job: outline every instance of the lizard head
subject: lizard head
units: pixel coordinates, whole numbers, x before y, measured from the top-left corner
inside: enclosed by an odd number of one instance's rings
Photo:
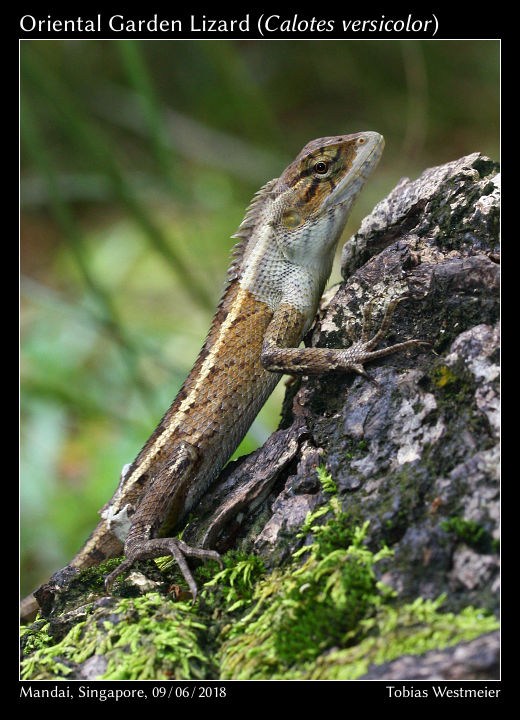
[[[324,252],[333,250],[347,220],[351,207],[380,158],[384,147],[384,137],[372,130],[348,135],[320,138],[309,142],[281,175],[274,190],[276,211],[272,215],[272,223],[280,232],[283,254],[291,261],[307,265]]]
[[[279,178],[270,181],[255,195],[237,232],[233,237],[239,239],[228,274],[230,280],[240,277],[240,286],[255,293],[257,297],[276,307],[282,297],[297,307],[305,307],[310,321],[332,268],[335,250],[353,204],[370,174],[380,159],[384,145],[384,138],[376,132],[368,131],[348,135],[320,138],[307,144]]]
[[[307,144],[279,178],[278,187],[285,206],[280,219],[284,226],[291,229],[297,227],[310,218],[329,211],[332,207],[346,205],[350,208],[371,172],[378,163],[384,147],[384,138],[373,130],[349,135],[315,139]]]

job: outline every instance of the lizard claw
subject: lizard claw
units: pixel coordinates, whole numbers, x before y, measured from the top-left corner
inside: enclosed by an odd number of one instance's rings
[[[405,295],[388,302],[380,328],[370,338],[370,324],[374,300],[370,301],[363,309],[363,325],[361,333],[361,339],[353,343],[350,347],[343,351],[343,361],[342,368],[352,370],[365,377],[377,386],[377,382],[367,374],[362,365],[366,362],[391,354],[397,351],[420,345],[432,346],[430,342],[418,339],[414,339],[395,344],[378,350],[374,349],[387,332],[395,310],[398,304],[410,297]]]
[[[136,560],[162,557],[166,555],[172,555],[178,565],[180,570],[190,589],[194,604],[198,594],[198,589],[185,557],[194,557],[204,560],[215,560],[223,569],[223,563],[220,555],[215,551],[191,547],[181,540],[174,538],[155,538],[140,543],[129,550],[126,559],[105,578],[105,588],[108,593],[116,578],[128,571]]]

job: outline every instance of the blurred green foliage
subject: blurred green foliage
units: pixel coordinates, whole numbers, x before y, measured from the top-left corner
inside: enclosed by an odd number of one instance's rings
[[[345,233],[345,239],[402,175],[415,176],[425,168],[478,150],[497,159],[499,151],[499,41],[88,41],[22,41],[21,46],[21,427],[22,590],[24,594],[70,559],[97,522],[96,510],[112,496],[122,466],[134,458],[177,391],[200,348],[222,288],[231,240],[252,195],[264,182],[280,173],[306,142],[315,137],[371,129],[384,133],[387,145],[380,167],[360,198]],[[276,426],[283,390],[280,385],[239,450],[240,454],[258,446]]]

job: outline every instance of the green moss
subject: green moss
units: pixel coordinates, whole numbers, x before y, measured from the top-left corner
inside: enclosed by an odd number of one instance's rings
[[[344,680],[361,678],[368,671],[370,664],[380,664],[391,661],[404,655],[419,655],[434,649],[438,650],[464,641],[468,641],[486,632],[497,629],[498,623],[494,617],[472,607],[466,607],[459,615],[439,612],[445,596],[441,597],[434,601],[420,598],[411,603],[396,607],[389,604],[382,605],[373,616],[363,622],[363,639],[354,646],[343,649],[334,649],[328,653],[323,653],[313,664],[308,663],[294,675],[295,679],[315,679]]]
[[[40,619],[30,626],[25,626],[21,627],[20,636],[21,634],[21,648],[24,655],[29,655],[34,652],[38,651],[55,644],[55,642],[52,637],[48,634],[49,623]]]
[[[496,619],[484,611],[468,608],[458,615],[439,612],[444,596],[435,601],[419,599],[412,603],[400,604],[395,592],[376,580],[374,568],[380,560],[393,554],[385,547],[376,552],[369,551],[364,544],[368,524],[346,532],[339,499],[333,496],[326,505],[308,514],[302,533],[312,532],[315,541],[296,552],[291,565],[260,580],[255,587],[252,609],[237,622],[223,629],[221,636],[223,641],[218,653],[221,677],[232,679],[312,679],[347,679],[363,676],[371,662],[382,663],[406,653],[419,654],[473,638],[498,626]],[[325,524],[316,523],[327,514],[332,514]],[[298,567],[297,560],[307,554],[305,562]]]
[[[400,604],[394,591],[375,579],[374,567],[378,561],[392,554],[386,547],[374,554],[363,546],[367,526],[356,529],[351,545],[320,558],[320,540],[295,554],[309,552],[309,556],[301,567],[290,566],[284,571],[278,570],[256,584],[252,609],[237,622],[223,629],[221,636],[223,641],[218,654],[221,677],[229,679],[351,679],[362,677],[370,663],[382,663],[405,654],[421,654],[431,649],[438,649],[470,639],[498,627],[496,619],[484,611],[467,608],[459,615],[439,612],[445,597],[433,601],[420,598],[412,603]],[[321,527],[323,539],[327,534],[327,525]]]
[[[287,666],[313,659],[340,639],[348,635],[352,643],[361,620],[369,614],[378,599],[377,581],[373,569],[374,560],[380,559],[361,546],[366,528],[354,532],[354,537],[347,549],[331,550],[330,537],[327,546],[328,552],[324,552],[324,534],[299,572],[289,578],[279,599],[279,607],[274,612],[281,610],[278,621],[274,623],[272,638],[275,651],[281,665]],[[383,550],[378,556],[386,555]]]
[[[232,613],[251,602],[255,585],[259,578],[266,574],[262,560],[258,556],[237,552],[228,552],[224,558],[224,568],[205,583],[203,597],[208,606],[218,608],[225,608],[226,613]],[[210,572],[207,567],[201,569],[198,577],[202,578]]]
[[[459,516],[453,516],[441,522],[441,528],[447,532],[452,533],[459,538],[469,546],[481,552],[498,552],[498,541],[492,539],[488,531],[482,526],[474,521],[465,519]]]
[[[316,468],[317,475],[323,490],[326,493],[337,493],[337,486],[332,477],[328,472],[325,465],[321,465]]]
[[[108,662],[103,678],[113,680],[206,678],[215,676],[215,670],[210,659],[203,651],[199,641],[206,631],[206,625],[199,620],[189,603],[171,603],[157,593],[151,593],[139,598],[122,599],[111,609],[109,621],[102,613],[98,613],[74,626],[61,641],[50,646],[41,645],[40,649],[22,662],[22,679],[45,679],[67,677],[80,664],[94,655],[103,655]]]
[[[93,566],[81,571],[78,576],[77,580],[81,583],[88,585],[93,590],[103,589],[106,576],[119,565],[121,564],[123,558],[113,558],[105,561],[97,566]]]
[[[259,557],[236,552],[226,554],[222,571],[213,563],[197,568],[196,581],[203,587],[198,604],[178,602],[154,592],[138,598],[113,598],[94,604],[59,642],[50,633],[48,624],[38,623],[24,630],[24,656],[21,675],[25,679],[58,679],[73,676],[80,664],[98,653],[107,661],[103,679],[277,679],[348,679],[363,676],[370,663],[382,663],[405,654],[419,654],[473,638],[498,626],[496,619],[485,611],[468,608],[456,615],[439,610],[445,598],[402,604],[394,591],[377,580],[376,565],[393,554],[385,545],[374,551],[365,546],[368,523],[356,528],[342,508],[334,482],[323,466],[317,471],[324,492],[329,496],[325,504],[308,513],[300,535],[313,541],[294,553],[288,565],[267,574]],[[450,523],[450,530],[461,529],[460,523]],[[473,527],[473,539],[480,537]]]

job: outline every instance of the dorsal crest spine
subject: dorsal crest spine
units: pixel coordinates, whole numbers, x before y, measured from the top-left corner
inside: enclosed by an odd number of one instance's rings
[[[279,178],[274,178],[262,186],[254,195],[247,209],[244,217],[237,231],[230,237],[240,240],[233,247],[231,251],[231,262],[228,270],[227,277],[228,281],[235,280],[239,275],[247,246],[253,231],[259,220],[267,200],[271,198],[273,189]]]

